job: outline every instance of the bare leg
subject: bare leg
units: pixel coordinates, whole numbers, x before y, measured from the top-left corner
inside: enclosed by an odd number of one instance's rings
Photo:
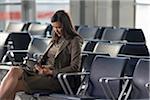
[[[0,100],[5,100],[5,98],[8,98],[6,100],[13,100],[15,96],[16,92],[23,90],[25,90],[25,85],[24,87],[23,82],[21,79],[19,82],[19,80],[22,76],[23,70],[22,70],[19,68],[18,68],[15,67],[11,68],[2,81],[0,87]],[[8,99],[9,98],[11,99]]]
[[[10,96],[2,98],[2,100],[14,100],[15,96],[15,93],[12,93]]]
[[[10,95],[3,99],[6,100],[14,100],[16,92],[23,91],[27,90],[26,89],[24,85],[25,85],[24,81],[20,80],[19,80],[17,85],[15,89]]]

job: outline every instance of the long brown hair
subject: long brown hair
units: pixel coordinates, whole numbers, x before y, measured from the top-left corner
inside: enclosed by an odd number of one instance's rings
[[[57,22],[57,21],[61,23],[63,27],[64,35],[63,33],[64,38],[68,40],[68,39],[72,39],[73,37],[78,35],[76,31],[75,30],[70,17],[68,14],[69,13],[67,13],[63,10],[59,10],[56,12],[55,13],[52,17],[51,20],[52,24],[53,22]],[[54,41],[55,39],[58,40],[55,38],[58,38],[55,34],[54,39],[55,37]]]

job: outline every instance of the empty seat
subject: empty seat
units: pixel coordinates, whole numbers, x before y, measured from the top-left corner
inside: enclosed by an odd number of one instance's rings
[[[52,26],[51,28],[50,24],[45,24],[35,23],[31,23],[28,28],[27,30],[31,35],[35,36],[46,37],[47,33],[46,33],[48,30],[48,28],[51,33]]]
[[[105,28],[107,29],[104,29],[104,31],[102,35],[101,40],[114,41],[119,41],[123,40],[124,34],[125,36],[126,29],[116,28],[111,28],[113,29],[109,28]]]
[[[23,67],[24,67],[28,68],[32,70],[32,69],[34,65],[34,63],[35,65],[37,61],[42,58],[43,55],[47,49],[49,44],[51,40],[51,38],[47,38],[37,37],[33,37],[33,38],[26,53],[26,57],[24,59],[23,63]]]
[[[18,50],[16,49],[12,51],[14,53],[24,54],[24,56],[19,56],[21,60],[22,61],[25,56],[29,56],[27,57],[32,58],[38,59],[38,57],[44,53],[48,46],[51,40],[51,38],[47,38],[37,37],[33,37],[30,43],[31,44],[29,44],[27,49],[20,49]],[[11,52],[11,50],[9,51]],[[15,58],[16,60],[16,57]]]
[[[74,27],[76,31],[80,28],[78,27],[85,27],[82,25],[75,25]]]
[[[13,43],[14,49],[16,50],[25,49],[23,50],[28,49],[28,46],[31,40],[31,35],[27,32],[11,32],[8,37],[7,40],[7,42],[10,41],[14,42]]]
[[[136,43],[138,42],[135,43],[131,42],[133,43],[129,42],[125,44],[124,44],[121,48],[119,52],[119,54],[125,54],[130,55],[143,56],[149,56],[149,52],[147,47],[145,43]]]
[[[32,41],[29,46],[28,51],[28,53],[29,57],[33,57],[38,56],[39,53],[39,55],[43,54],[48,47],[49,44],[51,40],[51,38],[47,38],[37,37],[33,37]]]
[[[64,79],[66,76],[75,75],[88,75],[84,78],[88,79],[86,81],[87,85],[86,83],[84,90],[85,89],[84,93],[80,96],[74,96],[58,95],[51,95],[51,97],[55,97],[58,98],[60,97],[64,99],[65,98],[71,100],[76,100],[74,99],[81,100],[95,100],[96,98],[105,99],[112,99],[112,98],[107,91],[103,91],[103,89],[99,83],[99,81],[98,83],[99,78],[108,77],[121,77],[122,73],[123,70],[125,65],[128,60],[128,58],[122,57],[112,57],[106,56],[96,55],[91,66],[90,72],[88,73],[76,73],[78,74],[72,73],[67,73],[63,75],[65,76]],[[112,89],[115,93],[114,95],[116,100],[116,97],[117,99],[120,92],[120,81],[116,81],[118,82],[113,82],[111,83]],[[65,82],[67,83],[66,80]]]
[[[84,50],[88,42],[89,41],[83,41],[83,44],[81,50],[82,52]]]
[[[149,92],[149,91],[145,85],[150,82],[150,78],[149,74],[150,70],[150,60],[146,59],[148,60],[144,59],[140,59],[142,60],[139,60],[135,68],[135,69],[132,80],[132,84],[130,85],[131,89],[131,91],[129,87],[129,90],[130,94],[129,96],[128,94],[126,99],[136,99],[149,100],[150,97]]]
[[[132,78],[133,74],[133,73],[135,69],[137,63],[139,59],[150,59],[150,56],[141,56],[131,55],[123,54],[119,54],[116,56],[126,57],[130,58],[130,59],[127,64],[124,70],[124,76],[131,76]]]
[[[101,53],[87,52],[82,53],[87,55],[86,56],[82,62],[82,71],[90,71],[92,63],[95,57],[95,56],[100,55],[111,56],[109,54],[105,53]]]
[[[96,26],[99,27],[99,32],[100,33],[96,34],[95,38],[97,39],[101,39],[104,31],[106,29],[113,29],[115,27],[107,26]]]
[[[118,54],[120,50],[123,45],[123,43],[118,43],[114,42],[116,43],[111,42],[113,43],[104,42],[98,41],[100,42],[97,42],[94,48],[93,52],[96,52],[108,54],[111,56],[117,56],[117,54]]]
[[[91,73],[90,77],[91,85],[90,87],[89,85],[89,94],[92,96],[94,96],[102,98],[112,99],[112,97],[108,97],[111,95],[108,94],[104,94],[106,93],[101,91],[103,90],[102,87],[99,85],[104,83],[101,83],[99,84],[97,80],[99,79],[97,78],[110,77],[121,77],[122,75],[123,70],[126,64],[129,59],[125,57],[111,57],[107,56],[107,57],[96,56],[96,57],[93,63],[92,62]],[[112,88],[112,91],[114,91],[114,97],[117,98],[118,98],[118,96],[120,92],[120,81],[116,81],[116,83],[114,82],[110,83]],[[102,92],[99,92],[100,91]]]
[[[25,32],[11,32],[8,37],[6,41],[6,45],[10,43],[11,41],[13,48],[10,49],[14,50],[27,50],[30,42],[31,41],[31,37],[29,33]],[[22,57],[23,57],[26,55],[24,54],[17,53],[16,55],[15,53],[15,61],[20,62],[22,62]],[[7,54],[4,56],[8,56],[8,52]],[[7,59],[5,57],[2,59]]]
[[[128,41],[129,42],[145,42],[145,37],[143,32],[142,29],[129,28],[129,30],[128,28],[125,36],[124,35],[124,40]]]
[[[9,50],[9,52],[13,52],[15,55],[16,53],[21,55],[16,55],[18,56],[17,57],[19,56],[19,57],[21,60],[19,64],[21,63],[21,64],[23,63],[24,64],[26,63],[31,64],[32,62],[33,61],[29,62],[25,61],[25,60],[29,60],[27,59],[24,60],[25,62],[23,62],[23,58],[23,57],[26,58],[24,57],[29,58],[34,58],[31,60],[38,59],[39,55],[43,54],[47,48],[51,40],[51,38],[42,38],[36,37],[32,38],[32,39],[27,49],[23,48],[21,49]],[[0,79],[2,79],[5,75],[8,70],[11,66],[9,65],[1,65],[0,68]],[[18,65],[18,61],[16,61],[16,57],[17,56],[13,56],[15,57],[15,61],[12,63],[15,64],[17,62]],[[21,56],[22,54],[25,56]]]
[[[19,32],[23,31],[23,30],[25,23],[21,22],[9,22],[9,23],[6,27],[4,31],[9,32]]]
[[[81,26],[83,27],[79,27],[77,31],[81,36],[82,37],[85,39],[94,39],[96,35],[97,33],[98,35],[99,29],[98,27],[93,27]]]
[[[97,42],[98,41],[91,41],[85,40],[82,46],[82,51],[84,52],[85,51],[89,51],[93,52],[95,46]]]

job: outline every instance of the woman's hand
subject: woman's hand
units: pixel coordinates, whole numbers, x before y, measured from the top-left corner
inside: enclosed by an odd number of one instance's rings
[[[38,73],[42,75],[46,75],[47,77],[47,75],[52,76],[53,74],[53,70],[52,70],[44,65],[40,66],[35,66],[35,68],[38,72]]]

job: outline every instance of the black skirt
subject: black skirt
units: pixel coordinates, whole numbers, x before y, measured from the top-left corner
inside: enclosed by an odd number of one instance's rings
[[[26,92],[33,93],[31,92],[38,91],[48,91],[54,93],[58,93],[62,92],[62,89],[57,78],[48,76],[40,75],[37,73],[31,70],[29,70],[25,68],[22,70],[24,70],[23,75],[23,79],[27,85],[27,89],[28,88]]]

